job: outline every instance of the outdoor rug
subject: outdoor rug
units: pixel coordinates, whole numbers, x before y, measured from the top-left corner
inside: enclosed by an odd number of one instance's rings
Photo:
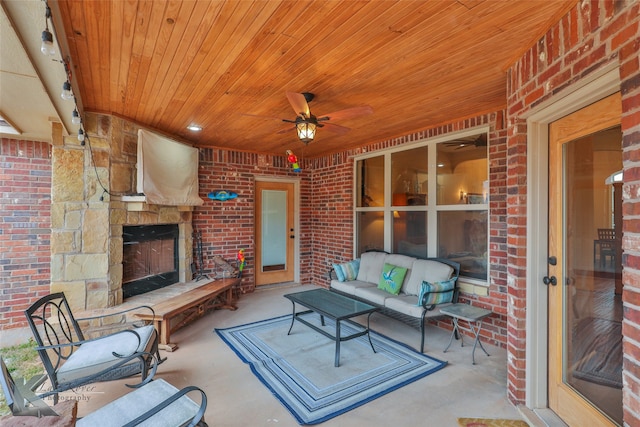
[[[407,346],[372,331],[370,336],[377,353],[373,352],[366,336],[341,343],[340,367],[334,367],[335,342],[299,322],[294,323],[291,335],[286,335],[292,320],[290,315],[239,326],[215,330],[219,335],[251,369],[254,374],[260,379],[301,424],[317,424],[342,414],[445,367],[447,363],[417,352]],[[347,323],[341,322],[341,335],[346,336],[356,330]],[[330,319],[325,319],[327,331],[335,332],[335,325]],[[314,314],[304,318],[320,325],[320,317]]]
[[[579,321],[575,332],[577,337],[581,337],[575,339],[573,376],[588,381],[616,388],[622,388],[622,327],[621,322],[598,318],[588,317]]]
[[[519,420],[501,419],[494,419],[472,418],[458,418],[458,422],[461,427],[528,427],[528,424],[524,421]]]

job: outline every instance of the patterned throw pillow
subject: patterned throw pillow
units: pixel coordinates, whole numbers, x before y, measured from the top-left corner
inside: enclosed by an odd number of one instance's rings
[[[436,282],[431,283],[423,280],[421,287],[418,300],[418,306],[422,306],[422,301],[426,296],[425,305],[426,307],[435,305],[452,302],[453,298],[455,283],[457,278],[454,277],[446,281]]]
[[[378,288],[379,289],[383,290],[395,295],[398,295],[402,287],[403,281],[407,272],[407,268],[397,266],[385,263],[383,269],[382,274],[379,281]]]
[[[336,274],[338,281],[342,282],[355,280],[359,272],[360,260],[356,259],[342,264],[332,264],[334,270]]]

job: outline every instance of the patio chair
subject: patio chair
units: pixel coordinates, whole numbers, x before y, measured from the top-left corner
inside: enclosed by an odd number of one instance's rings
[[[56,404],[59,392],[96,382],[115,380],[142,374],[140,383],[128,387],[140,387],[152,378],[158,364],[162,362],[158,350],[158,337],[153,325],[127,325],[126,319],[127,313],[139,310],[153,310],[149,307],[142,306],[98,316],[75,319],[64,293],[54,293],[41,298],[24,312],[37,345],[36,349],[43,363],[50,385],[50,389],[41,393],[40,397],[52,395]],[[80,327],[80,323],[93,326],[97,329],[107,326],[113,331],[118,326],[121,330],[88,340]],[[43,374],[42,380],[34,384],[34,389],[42,384],[46,378]]]
[[[162,379],[154,380],[135,390],[117,399],[76,421],[75,425],[81,427],[88,426],[114,427],[143,425],[163,427],[194,426],[207,427],[204,418],[207,402],[206,393],[193,385],[180,390]],[[34,417],[53,416],[59,416],[56,412],[30,391],[16,384],[6,367],[4,360],[0,356],[0,382],[7,404],[14,416],[30,416]],[[186,395],[192,392],[201,394],[201,401],[199,405]],[[37,425],[51,425],[43,422]],[[23,425],[32,425],[26,421]]]

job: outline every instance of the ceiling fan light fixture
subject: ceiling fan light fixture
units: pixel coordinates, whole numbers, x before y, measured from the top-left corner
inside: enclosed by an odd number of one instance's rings
[[[312,142],[315,136],[317,128],[317,121],[314,116],[308,119],[297,118],[296,123],[296,128],[298,137],[303,143],[307,144],[310,142]]]

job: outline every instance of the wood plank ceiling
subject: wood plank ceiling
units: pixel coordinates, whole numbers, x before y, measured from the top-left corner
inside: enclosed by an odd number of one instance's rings
[[[70,53],[74,82],[85,110],[117,115],[200,146],[213,146],[283,155],[287,148],[311,157],[383,140],[477,114],[503,109],[506,104],[506,69],[573,5],[576,0],[547,0],[327,1],[323,0],[163,1],[49,0],[57,20],[62,23]],[[342,136],[320,128],[315,140],[306,146],[298,140],[292,125],[279,121],[297,116],[286,98],[286,91],[315,93],[310,109],[317,117],[354,106],[371,105],[374,114],[336,122],[352,130]],[[185,126],[194,123],[204,127],[200,133],[189,132]],[[276,133],[288,125],[290,132]]]

